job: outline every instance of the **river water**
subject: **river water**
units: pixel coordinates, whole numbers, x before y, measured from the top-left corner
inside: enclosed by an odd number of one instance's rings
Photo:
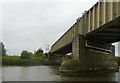
[[[59,67],[57,66],[29,66],[25,67],[10,66],[6,67],[2,67],[2,81],[119,81],[120,77],[120,72],[111,73],[107,75],[99,75],[85,76],[81,76],[77,77],[67,76],[61,75],[59,71],[58,70]]]

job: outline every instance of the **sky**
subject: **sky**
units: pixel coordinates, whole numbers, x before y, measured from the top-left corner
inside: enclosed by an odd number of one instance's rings
[[[21,55],[19,54],[23,51],[21,50],[27,50],[31,52],[33,52],[41,47],[45,52],[48,44],[49,46],[49,48],[55,41],[59,39],[59,37],[63,35],[63,33],[67,31],[76,21],[77,18],[82,16],[82,14],[85,10],[89,10],[98,0],[86,0],[82,1],[78,0],[5,0],[0,3],[0,18],[3,18],[1,19],[0,20],[0,41],[3,41],[7,50],[7,54],[10,55]]]

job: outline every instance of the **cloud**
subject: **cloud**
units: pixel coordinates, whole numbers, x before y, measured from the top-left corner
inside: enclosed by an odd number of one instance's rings
[[[46,48],[45,45],[46,44],[52,45],[62,34],[66,31],[75,23],[77,18],[81,16],[84,11],[87,10],[92,7],[93,3],[97,3],[94,1],[90,3],[82,2],[78,3],[64,2],[65,1],[58,2],[54,1],[56,2],[12,2],[2,3],[2,15],[3,13],[2,20],[2,33],[3,41],[5,44],[7,51],[7,53],[12,55],[14,54],[18,55],[23,50],[28,50],[33,52],[35,50],[42,47],[44,49]]]

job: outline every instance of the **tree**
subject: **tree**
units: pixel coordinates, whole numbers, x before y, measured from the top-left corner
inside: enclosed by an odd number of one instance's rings
[[[44,57],[46,56],[42,53],[44,52],[41,48],[39,49],[35,52],[35,56],[44,56]]]
[[[3,42],[0,42],[0,55],[2,56],[6,56],[7,54],[6,55],[6,50],[4,45]]]
[[[21,58],[30,58],[32,55],[32,53],[25,50],[23,50],[21,54]]]
[[[46,58],[49,58],[49,54],[47,53],[45,53]]]

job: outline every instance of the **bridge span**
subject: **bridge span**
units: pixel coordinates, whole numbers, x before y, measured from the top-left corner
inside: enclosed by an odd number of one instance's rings
[[[111,1],[113,0],[108,0],[111,2],[107,2],[104,0],[100,0],[92,7],[87,11],[85,11],[83,15],[77,19],[75,24],[69,28],[69,30],[64,33],[51,47],[51,51],[50,52],[52,55],[57,54],[61,54],[63,55],[68,53],[72,53],[73,57],[73,62],[65,61],[64,62],[61,66],[61,71],[64,66],[68,65],[67,63],[69,62],[70,67],[73,67],[74,60],[77,59],[79,65],[78,69],[82,71],[82,69],[85,71],[92,69],[113,69],[117,68],[117,64],[114,62],[115,50],[114,46],[112,46],[112,43],[120,41],[120,1],[118,0],[115,2]],[[75,69],[77,69],[76,67]]]

